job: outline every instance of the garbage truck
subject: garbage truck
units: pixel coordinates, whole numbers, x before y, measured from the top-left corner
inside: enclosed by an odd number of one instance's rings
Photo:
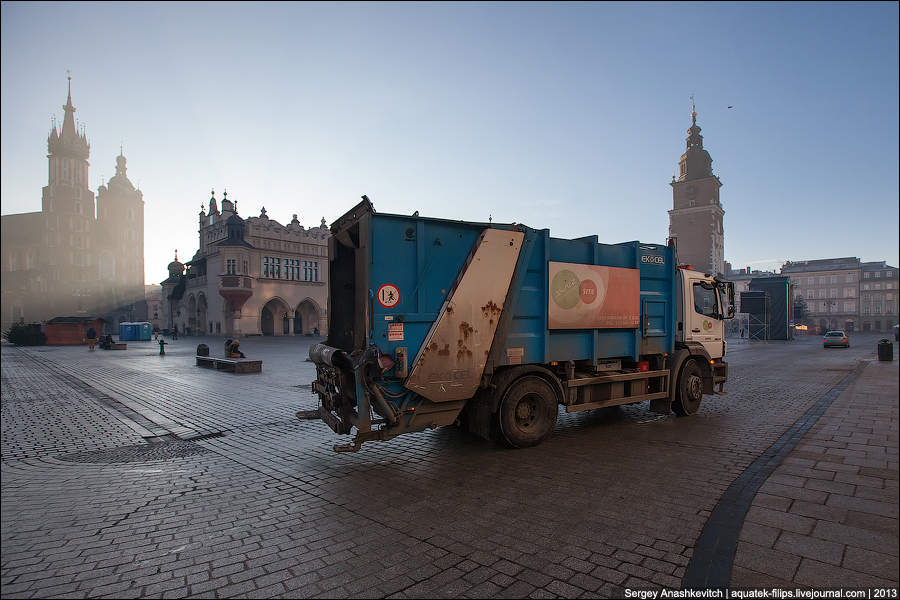
[[[365,441],[388,440],[402,434],[456,424],[481,437],[519,448],[537,445],[554,431],[560,409],[568,413],[645,402],[656,413],[690,416],[699,410],[704,395],[723,394],[728,374],[724,321],[734,316],[734,284],[678,264],[674,245],[632,242],[604,244],[595,236],[567,239],[552,238],[549,229],[536,229],[520,224],[484,223],[378,213],[365,195],[363,201],[332,224],[329,245],[329,293],[327,337],[308,351],[317,373],[311,387],[318,400],[318,409],[296,413],[300,419],[321,419],[339,434],[353,434],[351,441],[333,446],[336,451],[357,451]]]

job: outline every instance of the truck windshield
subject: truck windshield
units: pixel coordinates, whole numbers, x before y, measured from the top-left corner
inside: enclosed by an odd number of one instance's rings
[[[715,318],[717,314],[717,310],[716,293],[714,288],[711,284],[703,283],[693,283],[693,294],[695,309],[696,312],[702,315]]]

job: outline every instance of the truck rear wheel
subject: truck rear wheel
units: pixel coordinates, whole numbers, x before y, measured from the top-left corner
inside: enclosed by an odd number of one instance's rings
[[[515,448],[530,447],[538,444],[551,433],[557,423],[558,403],[555,391],[548,382],[538,376],[525,376],[514,381],[507,389],[502,400],[497,414],[501,436],[507,445]]]
[[[703,383],[702,374],[699,366],[696,361],[692,359],[687,359],[684,364],[679,375],[676,391],[676,396],[672,406],[673,411],[679,416],[686,416],[695,414],[698,410],[702,401],[703,391]]]

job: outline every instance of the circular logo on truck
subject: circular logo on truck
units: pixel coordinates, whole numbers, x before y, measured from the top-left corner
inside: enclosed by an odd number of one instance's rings
[[[581,282],[580,287],[580,299],[585,304],[592,304],[597,298],[597,286],[595,282],[589,279],[588,279]]]
[[[400,293],[398,287],[392,284],[384,284],[378,288],[376,295],[379,304],[386,308],[391,308],[397,305],[400,299]]]
[[[550,289],[550,293],[553,300],[558,306],[564,309],[570,309],[575,307],[579,302],[581,298],[581,283],[573,271],[565,269],[558,272],[554,277],[551,283]]]

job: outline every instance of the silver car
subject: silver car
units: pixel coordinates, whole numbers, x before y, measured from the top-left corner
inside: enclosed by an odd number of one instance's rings
[[[825,333],[823,344],[823,348],[834,347],[843,347],[850,348],[849,339],[844,331],[838,330],[832,330]]]

